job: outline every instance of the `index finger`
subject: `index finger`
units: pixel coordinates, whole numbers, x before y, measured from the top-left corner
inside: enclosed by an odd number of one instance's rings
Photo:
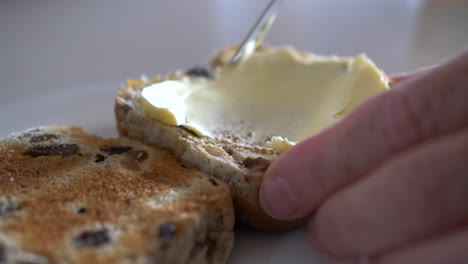
[[[465,100],[468,96],[468,51],[461,56],[437,68],[432,69],[421,75],[396,85],[388,91],[379,95],[365,103],[346,118],[328,129],[300,143],[279,157],[270,167],[266,173],[260,192],[261,202],[266,212],[276,219],[293,219],[303,217],[311,213],[327,197],[341,188],[357,180],[378,167],[388,158],[427,140],[453,131],[467,124],[468,116],[468,105]]]

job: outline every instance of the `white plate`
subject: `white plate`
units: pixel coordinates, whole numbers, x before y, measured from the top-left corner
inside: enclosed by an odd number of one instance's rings
[[[113,100],[120,83],[109,83],[90,86],[77,89],[68,89],[64,92],[49,94],[39,97],[24,98],[20,101],[0,105],[0,118],[2,126],[0,130],[0,137],[4,137],[10,133],[37,126],[50,125],[82,125],[88,132],[107,137],[116,136],[113,108]],[[300,229],[288,232],[278,233],[266,233],[237,228],[236,233],[236,242],[229,263],[234,264],[257,263],[273,264],[278,263],[298,263],[327,264],[332,262],[322,259],[308,244],[304,229]]]

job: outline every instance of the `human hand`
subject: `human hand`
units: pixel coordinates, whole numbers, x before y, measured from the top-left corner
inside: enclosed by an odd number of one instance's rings
[[[383,93],[368,101],[343,120],[322,132],[301,142],[280,156],[267,171],[260,192],[262,206],[268,214],[277,219],[295,219],[308,216],[307,230],[309,237],[315,246],[332,257],[342,259],[352,259],[369,256],[368,262],[382,264],[411,263],[466,263],[468,259],[468,51],[461,55],[445,64],[400,80],[387,92]]]

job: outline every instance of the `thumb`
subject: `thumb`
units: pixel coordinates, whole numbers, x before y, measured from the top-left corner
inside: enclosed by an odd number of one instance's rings
[[[324,131],[299,143],[274,161],[266,172],[264,181],[260,189],[260,201],[265,211],[274,218],[284,220],[301,218],[313,212],[317,206],[335,192],[365,176],[399,153],[431,139],[452,132],[465,126],[468,119],[468,105],[466,101],[468,90],[466,86],[468,82],[468,51],[456,59],[395,85],[392,89],[377,96],[360,106],[347,117]]]

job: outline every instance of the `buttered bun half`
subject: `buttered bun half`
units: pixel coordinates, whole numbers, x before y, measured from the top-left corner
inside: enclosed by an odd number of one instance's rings
[[[211,62],[211,69],[193,68],[186,71],[176,71],[166,76],[128,80],[119,90],[115,102],[115,112],[118,130],[121,135],[159,146],[170,151],[180,160],[227,183],[231,189],[238,222],[263,230],[284,230],[303,224],[303,219],[292,221],[281,221],[270,218],[260,207],[258,192],[265,172],[272,161],[299,141],[315,134],[344,118],[365,100],[389,89],[389,79],[365,54],[354,57],[322,56],[305,52],[299,52],[291,47],[260,46],[249,56],[233,67],[226,67],[237,47],[233,46],[218,50]]]

